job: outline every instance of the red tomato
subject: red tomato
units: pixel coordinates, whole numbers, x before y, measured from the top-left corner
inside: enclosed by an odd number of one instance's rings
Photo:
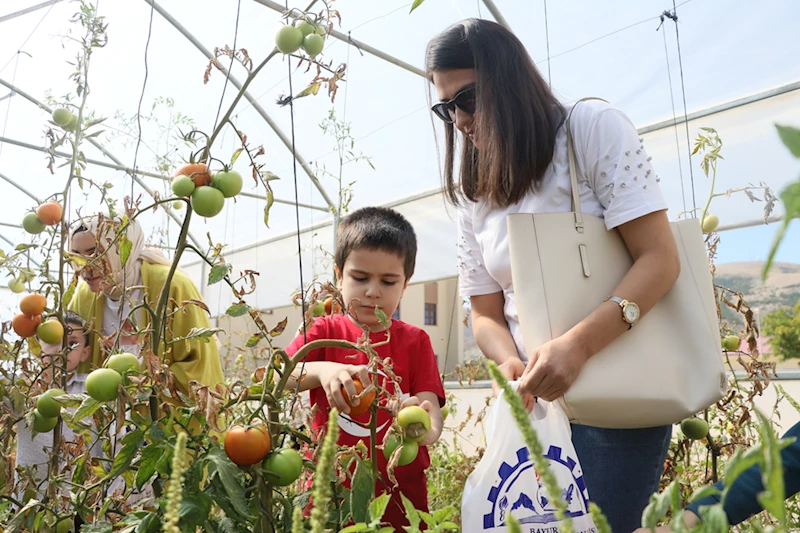
[[[265,426],[258,428],[252,428],[246,429],[241,426],[233,426],[226,434],[224,440],[224,448],[230,460],[239,466],[248,466],[259,462],[265,458],[269,452],[271,445],[271,441],[270,436]]]

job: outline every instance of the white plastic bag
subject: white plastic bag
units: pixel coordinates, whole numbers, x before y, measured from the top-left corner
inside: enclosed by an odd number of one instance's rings
[[[523,437],[514,420],[508,404],[501,394],[494,402],[492,428],[484,455],[467,480],[462,500],[462,529],[464,533],[489,531],[498,532],[507,531],[506,518],[511,513],[521,524],[523,533],[556,533],[561,523],[556,519],[554,503],[549,501],[547,491],[536,472]],[[594,533],[596,530],[588,508],[589,496],[571,439],[571,431],[567,417],[558,404],[539,399],[530,415],[530,419],[561,490],[563,499],[567,502],[567,516],[571,517],[575,533]]]

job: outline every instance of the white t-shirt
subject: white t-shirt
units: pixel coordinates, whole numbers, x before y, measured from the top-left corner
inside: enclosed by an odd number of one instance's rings
[[[104,300],[103,319],[103,328],[102,332],[104,336],[110,336],[114,343],[118,334],[120,335],[119,348],[123,351],[140,356],[141,346],[138,337],[131,335],[126,335],[125,332],[134,332],[136,328],[129,318],[126,322],[121,320],[130,315],[130,310],[143,302],[142,290],[138,288],[125,294],[127,295],[116,302],[106,296]],[[137,323],[143,310],[139,309],[131,318],[135,317]],[[135,285],[141,285],[141,275]]]
[[[35,478],[44,479],[47,472],[47,463],[49,459],[49,452],[52,448],[53,442],[53,432],[38,433],[34,436],[31,428],[30,429],[24,420],[17,423],[17,449],[15,471],[17,466],[35,467]],[[67,394],[81,394],[86,392],[85,388],[86,374],[73,374],[68,378],[66,390]],[[92,435],[92,456],[97,457],[103,456],[102,447],[98,436],[93,430]],[[62,436],[67,443],[75,442],[75,433],[67,424],[62,422]],[[61,467],[71,459],[62,448],[62,458],[60,462]],[[47,486],[46,480],[40,489],[43,494]],[[73,415],[77,408],[67,408]]]
[[[581,207],[584,213],[603,218],[607,228],[611,229],[650,213],[667,209],[667,204],[661,192],[657,176],[634,125],[624,113],[599,99],[578,103],[572,116],[571,125],[576,156]],[[529,193],[518,203],[503,209],[492,209],[482,202],[467,203],[459,210],[458,263],[460,293],[465,297],[503,292],[505,301],[504,312],[520,358],[527,361],[515,303],[509,255],[506,216],[513,213],[569,212],[571,208],[571,195],[566,128],[562,125],[557,134],[554,158],[538,191]]]

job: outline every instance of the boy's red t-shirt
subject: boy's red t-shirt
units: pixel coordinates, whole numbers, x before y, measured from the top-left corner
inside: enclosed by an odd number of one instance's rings
[[[381,371],[380,382],[383,387],[400,393],[401,400],[422,392],[432,392],[438,397],[440,407],[445,404],[444,390],[434,352],[428,334],[421,329],[398,320],[392,320],[390,328],[391,337],[389,343],[373,348],[382,359],[390,358],[393,363],[393,372],[399,379],[399,383],[387,383],[387,378]],[[337,314],[318,318],[304,336],[301,332],[285,350],[290,357],[308,342],[320,339],[335,339],[356,342],[363,336],[363,330],[344,315]],[[427,447],[421,447],[414,463],[394,469],[398,487],[419,509],[427,511],[427,491],[424,470],[431,465]],[[351,418],[340,413],[338,445],[351,446],[363,441],[368,445],[370,413]],[[306,362],[323,361],[354,365],[367,365],[368,356],[360,351],[338,348],[322,348],[309,352]],[[311,406],[318,405],[312,425],[315,432],[323,430],[327,425],[330,408],[323,388],[309,390]],[[406,522],[399,494],[392,493],[392,501],[398,505],[390,505],[384,519],[396,527]],[[393,420],[387,411],[379,409],[377,413],[377,438],[380,445]],[[378,465],[383,478],[388,480],[386,472],[387,461],[382,453],[378,453]],[[387,332],[370,333],[370,340],[373,345],[386,339]],[[390,490],[378,481],[377,491],[381,492]]]

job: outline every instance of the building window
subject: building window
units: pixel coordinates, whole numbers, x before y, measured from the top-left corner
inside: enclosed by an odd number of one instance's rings
[[[437,324],[437,303],[426,303],[425,306],[424,320],[424,324],[434,326]]]
[[[398,305],[393,314],[391,318],[395,320],[400,320],[400,305],[398,302]]]

